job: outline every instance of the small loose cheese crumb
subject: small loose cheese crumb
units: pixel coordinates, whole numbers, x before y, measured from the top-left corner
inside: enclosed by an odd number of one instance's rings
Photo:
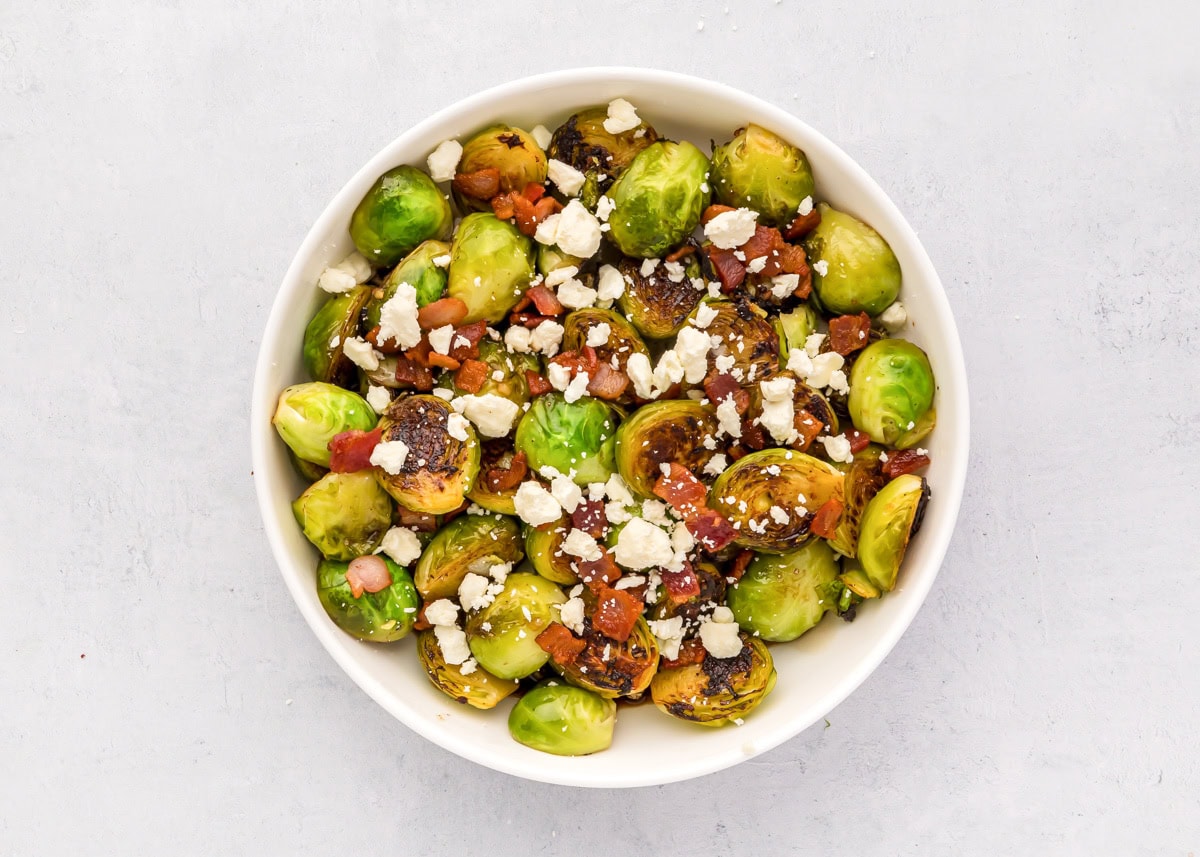
[[[750,260],[747,264],[747,271],[751,273],[759,273],[765,268],[767,261],[767,256],[759,256]]]
[[[382,414],[388,407],[391,403],[392,399],[390,391],[385,387],[369,384],[366,399],[368,403],[376,413]]]
[[[587,563],[601,558],[602,552],[595,538],[580,529],[572,529],[563,540],[561,547],[563,552],[569,555],[577,557]]]
[[[773,296],[779,299],[783,299],[794,293],[799,286],[799,275],[794,273],[789,274],[780,274],[771,278],[771,284],[770,289]]]
[[[575,277],[579,270],[577,266],[563,266],[552,271],[545,276],[543,284],[549,288],[555,288]]]
[[[549,382],[554,389],[561,391],[565,390],[569,384],[571,380],[570,370],[565,366],[559,363],[550,363],[547,367],[546,375]]]
[[[845,362],[844,357],[836,352],[830,351],[818,355],[811,360],[812,368],[805,380],[809,386],[817,388],[824,388],[830,385],[833,373],[841,370]]]
[[[470,427],[467,418],[458,413],[451,413],[447,419],[447,432],[453,438],[461,442],[467,442],[469,438]]]
[[[686,273],[684,266],[679,261],[668,261],[663,263],[663,267],[667,273],[668,280],[675,283],[680,283],[685,279]]]
[[[653,379],[656,392],[661,395],[673,386],[683,380],[685,373],[685,368],[677,352],[672,349],[663,352],[653,371]]]
[[[521,408],[518,404],[504,397],[491,393],[460,397],[455,403],[462,402],[461,413],[473,423],[482,435],[491,438],[505,437],[509,432]]]
[[[662,529],[640,518],[632,518],[624,527],[619,534],[614,554],[616,562],[625,567],[636,570],[666,565],[672,561],[674,554],[668,534]]]
[[[734,249],[746,243],[754,235],[758,213],[748,208],[739,208],[733,211],[723,212],[712,218],[704,227],[704,235],[719,249]]]
[[[597,202],[595,215],[599,221],[606,222],[611,214],[615,207],[615,203],[609,196],[601,196]]]
[[[451,342],[455,334],[455,329],[453,325],[448,324],[428,332],[428,339],[431,347],[435,352],[445,355],[449,353],[451,346]]]
[[[558,225],[560,221],[560,214],[556,213],[549,216],[538,224],[535,231],[534,237],[537,242],[549,246],[555,245],[557,238]]]
[[[814,333],[806,337],[804,349],[806,353],[810,358],[815,357],[819,354],[823,343],[827,335],[820,333]]]
[[[394,441],[382,441],[377,444],[372,451],[369,460],[371,464],[379,467],[392,476],[399,474],[404,465],[410,449],[403,441],[396,440]]]
[[[717,607],[710,618],[702,623],[699,630],[699,636],[708,654],[719,659],[737,657],[744,647],[739,634],[739,627],[733,620],[733,612],[723,605]]]
[[[406,527],[392,527],[385,534],[381,542],[380,549],[400,565],[407,566],[418,559],[422,552],[421,544],[415,533]]]
[[[658,258],[647,258],[640,264],[639,272],[642,277],[648,277],[654,273],[660,261]]]
[[[474,671],[474,666],[469,647],[464,631],[460,628],[443,626],[434,626],[435,635],[444,660],[450,665],[464,665],[462,671],[468,674]],[[465,666],[469,661],[473,664],[469,671]]]
[[[828,275],[828,261],[821,259],[812,264],[812,268],[816,273],[823,277]]]
[[[797,214],[801,216],[805,216],[811,213],[813,209],[813,200],[811,195],[805,197],[800,203],[797,210]]]
[[[728,396],[719,403],[716,410],[718,421],[718,427],[720,432],[733,438],[740,438],[742,433],[741,422],[741,417],[737,410],[733,396]]]
[[[541,323],[532,330],[528,346],[529,350],[540,352],[547,358],[552,357],[558,353],[565,330],[562,324],[552,320],[548,320]]]
[[[611,332],[611,325],[606,322],[601,322],[594,325],[588,330],[585,345],[596,348],[604,346],[608,343]]]
[[[623,276],[615,266],[605,264],[600,267],[597,277],[597,299],[603,301],[614,301],[622,295],[625,289],[625,281]]]
[[[338,294],[343,293],[355,287],[357,283],[353,275],[336,267],[328,267],[323,271],[318,280],[318,287],[331,294]]]
[[[715,320],[719,312],[707,303],[701,303],[697,308],[691,323],[700,329],[706,329]]]
[[[480,610],[490,605],[495,599],[495,595],[488,592],[492,585],[488,578],[474,573],[467,573],[460,584],[458,590],[458,598],[464,610]]]
[[[530,133],[539,147],[544,150],[548,148],[552,139],[552,134],[544,125],[538,124],[531,129]]]
[[[584,621],[585,609],[585,604],[582,599],[577,596],[572,596],[568,601],[561,605],[559,613],[560,622],[575,633],[582,635],[585,631]]]
[[[447,268],[451,261],[451,254],[447,253],[432,258],[432,261],[435,266],[441,268]]]
[[[582,490],[568,475],[558,474],[551,477],[550,493],[568,514],[573,513],[582,499]]]
[[[554,242],[564,253],[586,259],[594,255],[599,249],[601,237],[600,224],[594,215],[577,199],[572,199],[557,216],[557,221],[554,231],[555,238]],[[556,216],[552,215],[544,223]]]
[[[649,363],[649,359],[645,354],[638,352],[630,355],[626,363],[625,371],[634,387],[635,394],[641,399],[649,399],[654,397],[654,375]]]
[[[558,500],[537,481],[531,480],[522,483],[514,496],[514,506],[517,514],[525,523],[535,527],[558,520],[563,513]]]
[[[578,371],[574,377],[563,391],[563,395],[566,402],[572,403],[578,400],[587,394],[587,387],[591,379],[587,372],[582,371]]]
[[[724,472],[728,465],[726,455],[722,453],[717,453],[708,461],[704,468],[704,473],[715,477],[720,475]]]
[[[843,435],[838,435],[834,436],[826,436],[818,439],[824,445],[826,453],[830,459],[836,462],[847,463],[851,463],[854,459],[849,440]]]
[[[436,182],[446,182],[454,179],[463,151],[462,145],[456,140],[449,139],[442,142],[427,158],[427,165],[431,178]]]
[[[632,505],[634,502],[634,498],[627,484],[621,476],[617,473],[612,473],[605,484],[605,495],[612,501],[618,502],[624,505]]]
[[[532,331],[524,326],[516,325],[512,325],[506,331],[504,337],[504,343],[508,350],[517,353],[526,353],[530,351],[531,347]]]
[[[548,177],[565,196],[572,197],[577,196],[586,179],[584,174],[572,166],[557,159],[548,159]]]
[[[688,384],[697,384],[703,381],[708,371],[708,356],[711,346],[709,335],[694,327],[684,327],[678,334],[674,349],[685,370],[684,379]]]
[[[360,337],[355,336],[348,339],[343,343],[343,354],[355,364],[366,371],[373,371],[379,368],[380,362],[380,356],[369,343]]]
[[[908,320],[908,316],[905,306],[899,301],[895,301],[890,305],[878,316],[878,320],[885,328],[891,332],[898,332],[904,328]]]
[[[459,609],[452,601],[446,598],[442,598],[433,601],[425,607],[425,618],[431,625],[451,627],[456,626]]]
[[[797,434],[794,424],[794,403],[795,379],[787,376],[780,376],[774,379],[762,382],[759,387],[762,399],[762,413],[758,420],[759,425],[766,429],[777,442],[785,444],[791,442]]]
[[[641,121],[637,114],[636,109],[630,102],[622,98],[617,98],[609,103],[606,118],[603,123],[604,129],[612,134],[618,134],[635,129],[640,125]]]
[[[683,624],[683,617],[678,615],[667,619],[655,620],[648,620],[647,624],[658,642],[661,654],[668,659],[677,658],[684,633]]]

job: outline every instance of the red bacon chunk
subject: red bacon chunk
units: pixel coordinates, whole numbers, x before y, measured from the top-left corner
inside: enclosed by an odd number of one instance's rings
[[[371,468],[370,457],[375,447],[380,441],[382,429],[377,428],[370,431],[352,430],[340,433],[330,440],[328,446],[331,453],[330,471],[340,473],[350,473]]]
[[[907,449],[888,453],[888,459],[882,466],[883,473],[891,479],[923,469],[931,463],[928,455],[915,449]]]
[[[670,659],[663,657],[661,665],[663,669],[670,669],[701,664],[708,655],[700,639],[692,638],[683,641],[676,658]]]
[[[604,504],[601,500],[585,499],[580,501],[571,515],[572,526],[587,533],[596,539],[603,538],[607,531],[608,525]]]
[[[871,322],[869,315],[863,312],[856,315],[844,315],[833,318],[829,321],[829,339],[831,350],[845,356],[868,345]]]
[[[698,577],[690,563],[685,562],[682,569],[678,571],[661,570],[660,574],[664,588],[672,601],[676,603],[681,603],[700,594],[701,589]]]
[[[574,662],[586,647],[586,642],[574,636],[568,628],[558,623],[551,623],[536,638],[537,643],[557,664],[569,664]]]
[[[598,592],[598,602],[592,617],[592,626],[598,632],[615,640],[623,642],[628,639],[642,611],[642,604],[627,591],[605,587]]]
[[[732,374],[714,372],[707,377],[704,383],[704,391],[714,406],[730,396],[734,399],[735,406],[739,414],[745,413],[750,403],[749,393],[740,386]]]
[[[842,514],[844,506],[843,502],[836,498],[831,498],[819,508],[810,524],[810,530],[813,534],[826,539],[833,537],[836,532],[838,522]]]
[[[728,520],[714,510],[706,509],[697,516],[687,522],[688,529],[703,548],[710,552],[717,552],[732,542],[736,536],[736,532]]]
[[[551,290],[545,286],[538,285],[527,289],[526,294],[531,300],[538,312],[544,316],[557,316],[565,313],[565,308]]]
[[[721,284],[721,290],[726,293],[733,292],[744,282],[747,272],[745,264],[735,257],[733,250],[718,248],[712,245],[705,245],[704,251]]]
[[[670,472],[659,477],[653,488],[653,493],[675,508],[685,519],[706,505],[707,489],[695,476],[691,471],[679,463],[672,462],[668,465]]]

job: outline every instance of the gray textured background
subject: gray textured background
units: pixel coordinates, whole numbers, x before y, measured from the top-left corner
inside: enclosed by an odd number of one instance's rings
[[[1200,76],[1196,4],[1050,1],[1011,9],[916,0],[886,14],[856,2],[699,2],[552,3],[282,3],[5,0],[0,10],[0,337],[2,348],[0,546],[6,596],[0,606],[0,855],[294,853],[397,854],[709,853],[775,855],[818,846],[826,853],[1187,854],[1200,851],[1200,672],[1194,603],[1200,550],[1198,340]],[[961,328],[972,383],[973,465],[959,528],[931,598],[886,663],[821,725],[765,756],[701,781],[632,792],[573,791],[519,781],[466,763],[409,733],[351,684],[316,643],[280,583],[258,521],[248,464],[248,397],[257,341],[278,281],[311,221],[356,167],[413,121],[479,88],[532,72],[588,64],[644,64],[714,77],[790,108],[854,155],[906,211],[940,270]]]

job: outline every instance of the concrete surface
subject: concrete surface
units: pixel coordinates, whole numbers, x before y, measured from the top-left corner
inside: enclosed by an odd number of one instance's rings
[[[0,335],[2,346],[0,548],[6,592],[0,613],[0,855],[81,854],[960,854],[1189,854],[1200,850],[1200,658],[1194,602],[1200,550],[1200,395],[1197,391],[1200,245],[1200,62],[1194,49],[1200,18],[1195,3],[907,4],[885,12],[862,3],[733,2],[667,3],[283,3],[7,0],[0,9]],[[697,782],[633,792],[575,792],[494,775],[418,739],[367,699],[319,648],[280,583],[258,521],[249,472],[247,400],[258,337],[277,283],[310,222],[357,166],[415,119],[480,87],[536,71],[586,64],[644,64],[712,76],[788,107],[839,142],[876,177],[916,225],[947,285],[967,350],[974,422],[972,473],[959,529],[938,583],[911,630],[877,673],[822,725],[752,762]]]

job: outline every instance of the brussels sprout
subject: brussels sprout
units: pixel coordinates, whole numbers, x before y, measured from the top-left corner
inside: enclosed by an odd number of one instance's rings
[[[643,258],[660,257],[687,238],[695,229],[710,198],[706,179],[709,168],[708,159],[694,146],[687,142],[659,141],[639,152],[608,193],[615,206],[609,218],[611,239],[625,255]]]
[[[657,671],[650,687],[652,699],[659,709],[677,718],[707,726],[721,726],[744,717],[762,702],[775,686],[776,673],[771,656],[766,646],[759,640],[743,634],[744,649],[735,658],[717,659],[707,655],[702,663]]]
[[[357,386],[357,367],[343,354],[343,345],[346,340],[358,334],[361,310],[371,296],[371,289],[367,287],[358,287],[342,294],[333,296],[325,302],[310,321],[305,332],[302,354],[307,371],[314,381],[324,381],[348,388]]]
[[[872,583],[860,566],[844,569],[838,579],[846,589],[855,595],[861,600],[866,599],[879,598],[883,591]],[[840,602],[838,608],[839,614],[847,612]],[[839,601],[846,600],[843,596]]]
[[[568,164],[594,179],[599,192],[607,189],[627,168],[636,155],[658,140],[658,133],[644,122],[636,128],[615,135],[603,128],[607,116],[607,106],[598,106],[581,111],[572,116],[554,132],[549,148],[550,157]]]
[[[829,541],[830,546],[841,555],[852,558],[856,555],[861,517],[868,503],[889,479],[882,471],[879,448],[873,445],[856,454],[853,461],[845,467],[844,488],[844,508],[833,537]]]
[[[288,387],[281,394],[272,422],[280,436],[296,456],[302,460],[326,467],[330,464],[329,441],[338,434],[350,430],[369,430],[375,426],[376,416],[369,404],[358,394],[330,384],[321,382],[309,382]]]
[[[393,402],[380,424],[382,428],[381,443],[401,441],[408,447],[408,453],[398,473],[394,474],[379,469],[378,478],[385,489],[401,506],[412,511],[433,514],[445,514],[458,508],[473,485],[479,468],[480,456],[479,444],[472,427],[466,425],[467,441],[460,441],[449,434],[447,427],[451,409],[448,403],[433,395],[411,395]]]
[[[445,661],[433,630],[420,631],[417,637],[417,649],[422,664],[430,680],[438,689],[459,702],[483,710],[494,708],[502,700],[518,689],[517,682],[496,677],[478,666],[471,673],[463,675],[460,666],[450,664]]]
[[[606,343],[595,348],[599,362],[611,364],[614,357],[617,361],[617,367],[623,371],[630,356],[636,352],[650,357],[647,347],[636,330],[622,315],[609,309],[587,308],[572,311],[564,319],[563,351],[577,351],[585,346],[589,332],[599,324],[608,324],[609,334]],[[627,393],[624,400],[630,397]]]
[[[499,193],[520,192],[529,184],[543,184],[547,177],[547,157],[530,133],[501,123],[479,132],[463,144],[463,151],[458,167],[458,173],[471,173],[485,169],[497,169],[500,177]],[[472,198],[455,190],[455,198],[463,210],[490,211],[489,201]]]
[[[816,332],[817,322],[817,316],[812,307],[805,303],[788,312],[776,315],[773,322],[779,339],[781,360],[786,365],[791,349],[804,350],[807,337]]]
[[[706,437],[715,437],[718,432],[717,421],[711,409],[692,399],[676,399],[651,402],[635,410],[619,427],[616,434],[616,463],[621,476],[635,493],[645,498],[653,498],[653,487],[662,474],[660,464],[678,463],[699,474],[712,457],[715,450],[706,449],[703,442]]]
[[[932,431],[936,417],[932,406],[935,388],[934,375],[926,354],[914,344],[901,339],[883,339],[868,345],[855,361],[851,370],[848,409],[855,427],[876,442],[899,448],[907,448],[915,445]]]
[[[433,259],[450,254],[451,247],[446,241],[430,240],[422,243],[402,260],[388,275],[381,286],[382,292],[377,291],[365,309],[366,329],[370,330],[379,324],[382,305],[391,300],[400,284],[406,283],[416,290],[417,304],[422,307],[442,297],[447,285],[447,269],[434,263]]]
[[[817,624],[832,604],[824,601],[819,591],[822,586],[837,579],[840,568],[833,552],[824,540],[812,539],[801,548],[776,556],[760,554],[751,561],[740,580],[729,589],[727,604],[742,629],[770,642],[786,642],[797,638]]]
[[[295,470],[304,480],[310,484],[319,480],[328,472],[328,469],[319,465],[301,459],[289,450],[289,458]]]
[[[606,481],[615,470],[614,452],[616,441],[616,415],[613,409],[598,399],[583,397],[572,403],[558,393],[550,393],[537,397],[518,423],[515,439],[516,450],[525,452],[530,467],[537,472],[549,465],[566,475],[574,471],[573,481],[581,485]]]
[[[581,267],[585,261],[581,258],[565,253],[556,245],[549,245],[537,243],[536,247],[537,257],[537,270],[541,275],[546,276],[556,270],[567,267]]]
[[[685,276],[677,282],[673,281],[663,265],[656,266],[648,276],[641,275],[641,261],[629,258],[622,259],[618,267],[626,282],[625,290],[618,299],[618,304],[632,325],[647,338],[658,339],[675,336],[706,293],[692,285],[692,279],[700,276],[699,261],[694,254],[684,259]]]
[[[443,598],[454,598],[466,574],[473,573],[487,576],[492,566],[507,563],[516,564],[523,557],[520,527],[514,519],[498,515],[462,515],[452,520],[438,531],[426,547],[417,563],[414,574],[415,584],[423,599],[428,602]]]
[[[467,494],[467,498],[488,511],[505,515],[516,516],[515,497],[519,484],[509,489],[495,490],[490,486],[487,476],[488,472],[494,468],[506,470],[511,466],[514,456],[514,451],[509,439],[494,439],[483,442],[481,450],[481,463],[479,473],[472,488]]]
[[[752,123],[740,130],[730,142],[714,150],[711,175],[716,197],[726,205],[751,208],[759,213],[759,222],[769,226],[783,227],[796,216],[799,204],[814,193],[814,181],[811,169],[804,152],[768,130]]]
[[[659,651],[656,640],[644,618],[639,617],[628,639],[620,642],[590,629],[584,636],[587,645],[574,661],[565,664],[553,663],[554,667],[570,682],[607,698],[635,696],[644,692],[650,684],[659,663]],[[583,597],[590,609],[594,609],[595,596],[586,590]]]
[[[748,454],[735,462],[715,480],[710,493],[709,505],[727,518],[738,530],[736,542],[742,546],[769,553],[779,553],[796,548],[808,534],[813,515],[828,499],[842,499],[843,474],[830,465],[806,454],[782,449],[767,449]],[[775,506],[787,517],[782,524],[770,513]]]
[[[369,470],[349,473],[329,473],[305,490],[292,505],[294,515],[305,535],[327,559],[347,561],[372,552],[378,545],[391,524],[392,503]]]
[[[558,606],[568,600],[558,586],[536,574],[520,572],[507,575],[503,590],[490,605],[474,613],[468,618],[466,631],[470,648],[478,663],[491,673],[501,678],[518,679],[530,675],[546,663],[550,656],[536,643],[536,638],[550,623],[558,619]]]
[[[463,301],[468,306],[468,314],[464,321],[470,323],[483,319],[493,324],[501,321],[519,300],[534,277],[534,259],[532,241],[508,222],[497,219],[493,214],[479,212],[469,215],[462,220],[454,237],[448,276],[448,295]]]
[[[737,377],[740,369],[740,381],[745,387],[775,375],[779,367],[779,338],[772,323],[766,319],[766,312],[739,294],[733,301],[716,301],[708,304],[718,313],[705,330],[711,336],[721,337],[721,344],[710,352],[710,364],[719,356],[734,357],[733,374]]]
[[[477,359],[487,364],[489,371],[483,385],[476,391],[478,395],[494,394],[522,405],[530,399],[526,371],[540,372],[540,364],[536,356],[526,353],[512,353],[501,343],[484,338],[479,344],[479,354]],[[471,392],[463,389],[454,381],[453,386],[456,392],[463,394]],[[500,373],[501,377],[497,378],[495,373]]]
[[[667,619],[677,616],[683,617],[686,627],[696,627],[702,618],[712,613],[713,605],[725,604],[726,600],[727,584],[725,576],[716,565],[706,562],[699,562],[694,565],[693,571],[700,585],[700,592],[679,603],[673,599],[664,587],[660,588],[659,595],[653,609],[653,617],[658,620]]]
[[[857,608],[865,599],[879,597],[881,592],[867,581],[860,569],[853,571],[844,571],[839,578],[824,585],[819,590],[821,598],[845,621],[850,622],[856,618]],[[851,579],[856,576],[870,591],[869,595],[860,595],[856,589],[857,584],[852,584]]]
[[[444,239],[450,235],[453,217],[449,202],[429,176],[417,168],[401,165],[383,174],[372,186],[352,214],[349,233],[357,249],[375,267],[389,267],[399,261],[423,241],[431,238]]]
[[[515,740],[536,750],[562,756],[579,756],[602,751],[611,745],[616,719],[616,703],[583,689],[547,679],[524,694],[511,711],[508,722],[510,733]]]
[[[821,217],[820,223],[805,239],[804,245],[811,267],[822,261],[828,264],[827,273],[823,276],[814,266],[812,274],[813,288],[822,306],[832,315],[866,312],[876,316],[896,300],[901,286],[901,268],[889,245],[874,229],[850,215],[833,209],[822,202],[818,207]]]
[[[930,492],[926,480],[913,474],[906,474],[893,479],[878,492],[867,505],[861,519],[857,558],[868,580],[883,591],[891,591],[894,587],[910,539],[919,529]]]
[[[551,581],[561,585],[570,585],[578,582],[578,578],[572,567],[577,559],[561,550],[562,544],[568,532],[568,527],[560,524],[551,528],[543,529],[524,527],[524,544],[526,556],[536,572]]]
[[[384,557],[375,557],[387,565],[393,584],[376,593],[366,592],[356,599],[346,578],[349,563],[325,559],[320,562],[317,569],[317,588],[319,599],[331,619],[343,630],[360,640],[385,643],[401,639],[410,632],[416,620],[419,606],[416,591],[407,570]]]

